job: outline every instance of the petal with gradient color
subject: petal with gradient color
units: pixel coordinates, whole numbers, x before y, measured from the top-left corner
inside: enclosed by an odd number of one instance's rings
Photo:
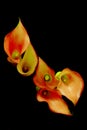
[[[38,62],[38,58],[34,49],[31,43],[30,43],[28,47],[25,52],[23,57],[17,65],[17,70],[21,75],[28,76],[34,73],[35,70]]]
[[[60,93],[59,93],[55,91],[51,91],[53,90],[49,91],[45,89],[40,89],[37,93],[37,100],[40,102],[44,102],[48,103],[49,109],[53,112],[62,114],[71,116],[72,115],[69,109],[67,104],[66,103],[61,97]]]
[[[75,71],[70,70],[72,69],[66,68],[64,69],[59,73],[56,73],[55,78],[56,76],[56,80],[57,78],[59,82],[57,86],[57,91],[58,89],[61,93],[63,95],[73,102],[74,104],[75,105],[78,101],[80,97],[84,87],[84,83],[83,79],[79,73]]]
[[[41,88],[45,88],[45,87],[49,89],[53,89],[55,85],[56,86],[58,83],[58,81],[55,77],[55,73],[53,69],[52,69],[39,57],[38,65],[36,69],[35,76],[34,74],[33,80],[36,86],[39,86]]]
[[[8,56],[8,61],[12,62],[13,63],[18,63],[20,61],[20,57],[26,49],[28,46],[30,42],[30,40],[28,34],[22,23],[20,19],[19,20],[19,21],[17,25],[14,30],[13,30],[7,34],[4,38],[4,50]]]

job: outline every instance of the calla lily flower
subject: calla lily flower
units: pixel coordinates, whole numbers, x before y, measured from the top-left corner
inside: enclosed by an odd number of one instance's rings
[[[79,73],[75,71],[70,70],[72,69],[66,68],[64,69],[60,72],[56,73],[56,75],[55,76],[58,81],[59,81],[56,89],[59,91],[60,91],[61,94],[66,97],[71,101],[72,101],[73,104],[76,105],[80,97],[84,87],[84,83],[83,79]]]
[[[46,102],[48,104],[49,108],[52,112],[54,112],[66,115],[72,116],[72,114],[67,103],[64,100],[62,96],[64,96],[69,100],[75,105],[76,105],[82,93],[84,86],[84,82],[82,77],[79,73],[68,68],[66,68],[61,71],[57,72],[55,75],[55,77],[58,81],[58,83],[56,87],[54,85],[54,89],[50,87],[46,87],[46,85],[44,82],[44,87],[42,86],[40,82],[38,83],[41,79],[40,78],[38,79],[38,75],[37,78],[35,76],[35,79],[37,79],[35,83],[38,85],[41,85],[38,87],[37,85],[36,89],[37,91],[37,95],[36,97],[39,102]],[[36,74],[39,74],[39,70],[38,73]]]
[[[50,91],[44,88],[42,90],[42,88],[37,91],[37,96],[36,97],[39,102],[44,102],[48,103],[49,109],[53,112],[63,114],[70,116],[72,115],[69,109],[67,104],[62,98],[60,92],[58,92],[51,90]]]
[[[29,76],[34,73],[35,70],[38,63],[38,57],[31,43],[30,43],[27,48],[25,52],[23,57],[17,65],[17,70],[21,75],[25,76]]]
[[[58,83],[58,81],[55,77],[55,71],[46,64],[41,58],[42,57],[39,57],[38,66],[37,66],[35,74],[33,78],[33,81],[35,85],[40,87],[41,88],[53,89],[55,85],[56,87]]]
[[[56,73],[55,72],[51,67],[46,64],[44,60],[43,61],[41,57],[38,57],[31,43],[29,36],[20,19],[16,27],[4,37],[4,50],[6,53],[8,57],[7,58],[8,61],[16,64],[17,70],[21,75],[25,76],[29,76],[33,74],[34,72],[33,80],[34,84],[39,87],[36,87],[37,91],[37,95],[36,97],[39,102],[46,102],[48,105],[50,110],[56,113],[59,113],[71,116],[72,115],[69,108],[67,103],[64,100],[62,96],[64,96],[68,99],[75,105],[76,105],[82,93],[84,86],[84,81],[82,77],[79,73],[68,68],[63,69],[63,70]]]
[[[14,30],[13,30],[7,34],[4,38],[4,50],[8,56],[7,60],[10,62],[15,63],[19,63],[20,59],[20,57],[24,52],[28,46],[30,42],[30,40],[28,34],[22,23],[20,19],[19,20],[19,21],[17,25]]]

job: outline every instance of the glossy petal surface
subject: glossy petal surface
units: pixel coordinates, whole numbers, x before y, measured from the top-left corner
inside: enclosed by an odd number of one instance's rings
[[[8,60],[9,61],[13,63],[18,63],[20,60],[21,53],[22,55],[23,53],[26,49],[28,46],[30,42],[30,40],[27,32],[22,23],[20,19],[19,20],[19,21],[17,25],[14,30],[13,30],[7,34],[4,38],[4,50],[8,56],[9,57]]]
[[[45,89],[40,89],[37,94],[37,100],[40,102],[44,102],[48,103],[49,109],[53,112],[67,115],[71,116],[73,114],[71,114],[67,104],[66,103],[61,97],[60,93],[52,90],[53,91],[49,91]]]
[[[34,73],[35,70],[38,62],[38,58],[34,49],[31,43],[30,43],[24,54],[23,58],[21,60],[17,65],[17,69],[20,74],[26,76],[28,76]]]
[[[65,69],[64,68],[58,76],[56,73],[55,77],[59,80],[59,82],[57,86],[57,91],[58,89],[61,93],[63,95],[73,102],[75,105],[77,103],[80,97],[84,87],[84,83],[83,79],[79,73],[71,70],[72,69],[66,68]]]
[[[33,78],[33,80],[36,86],[38,86],[42,88],[46,88],[45,87],[48,89],[54,89],[54,88],[58,83],[58,82],[55,77],[55,73],[53,69],[51,69],[39,56],[39,60],[38,65],[36,69],[36,72]]]

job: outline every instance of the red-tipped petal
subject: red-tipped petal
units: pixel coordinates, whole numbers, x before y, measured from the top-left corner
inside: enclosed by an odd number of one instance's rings
[[[57,88],[61,93],[61,94],[65,96],[74,103],[74,105],[77,103],[80,97],[84,87],[84,83],[83,79],[79,73],[75,71],[70,70],[69,68],[66,68],[62,70],[60,74],[58,79],[59,81],[58,86],[57,84]],[[57,74],[55,77],[57,78]]]
[[[28,46],[30,42],[30,40],[27,32],[22,23],[20,19],[19,20],[19,21],[17,25],[14,30],[13,30],[7,34],[4,38],[4,50],[8,56],[9,58],[10,59],[12,60],[9,60],[15,63],[18,63],[20,59],[21,54],[25,51]]]
[[[57,87],[55,86],[59,83],[58,82],[55,77],[55,73],[53,69],[51,69],[39,56],[39,60],[35,75],[34,74],[33,80],[36,86],[38,86],[42,88],[47,87],[45,88],[54,89],[54,87]]]
[[[40,102],[44,102],[48,103],[49,109],[53,112],[67,115],[71,116],[72,115],[69,109],[67,104],[66,103],[61,97],[60,93],[59,93],[55,91],[49,91],[45,89],[40,89],[37,94],[37,100]]]

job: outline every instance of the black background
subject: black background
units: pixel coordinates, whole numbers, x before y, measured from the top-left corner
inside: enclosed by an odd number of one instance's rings
[[[61,4],[61,5],[52,6],[42,3],[41,6],[35,6],[35,3],[30,9],[30,4],[27,9],[22,8],[23,14],[19,8],[19,12],[15,15],[11,12],[0,16],[0,112],[1,124],[9,129],[19,129],[23,128],[32,129],[35,127],[37,129],[42,129],[42,128],[46,129],[50,128],[55,129],[70,129],[72,128],[77,129],[82,128],[86,125],[85,121],[87,114],[87,109],[86,105],[87,101],[86,90],[87,78],[86,44],[87,43],[86,34],[86,24],[85,11],[81,6],[78,8],[69,6],[69,8]],[[23,77],[17,72],[16,67],[7,61],[7,56],[3,48],[4,36],[15,28],[18,22],[20,16],[21,20],[29,35],[33,46],[38,54],[49,66],[53,68],[56,72],[65,68],[68,67],[78,72],[82,75],[85,84],[83,92],[78,103],[75,108],[73,117],[70,117],[59,114],[52,113],[48,108],[47,103],[39,103],[36,99],[36,92],[35,87],[32,80],[32,76],[28,77]]]

